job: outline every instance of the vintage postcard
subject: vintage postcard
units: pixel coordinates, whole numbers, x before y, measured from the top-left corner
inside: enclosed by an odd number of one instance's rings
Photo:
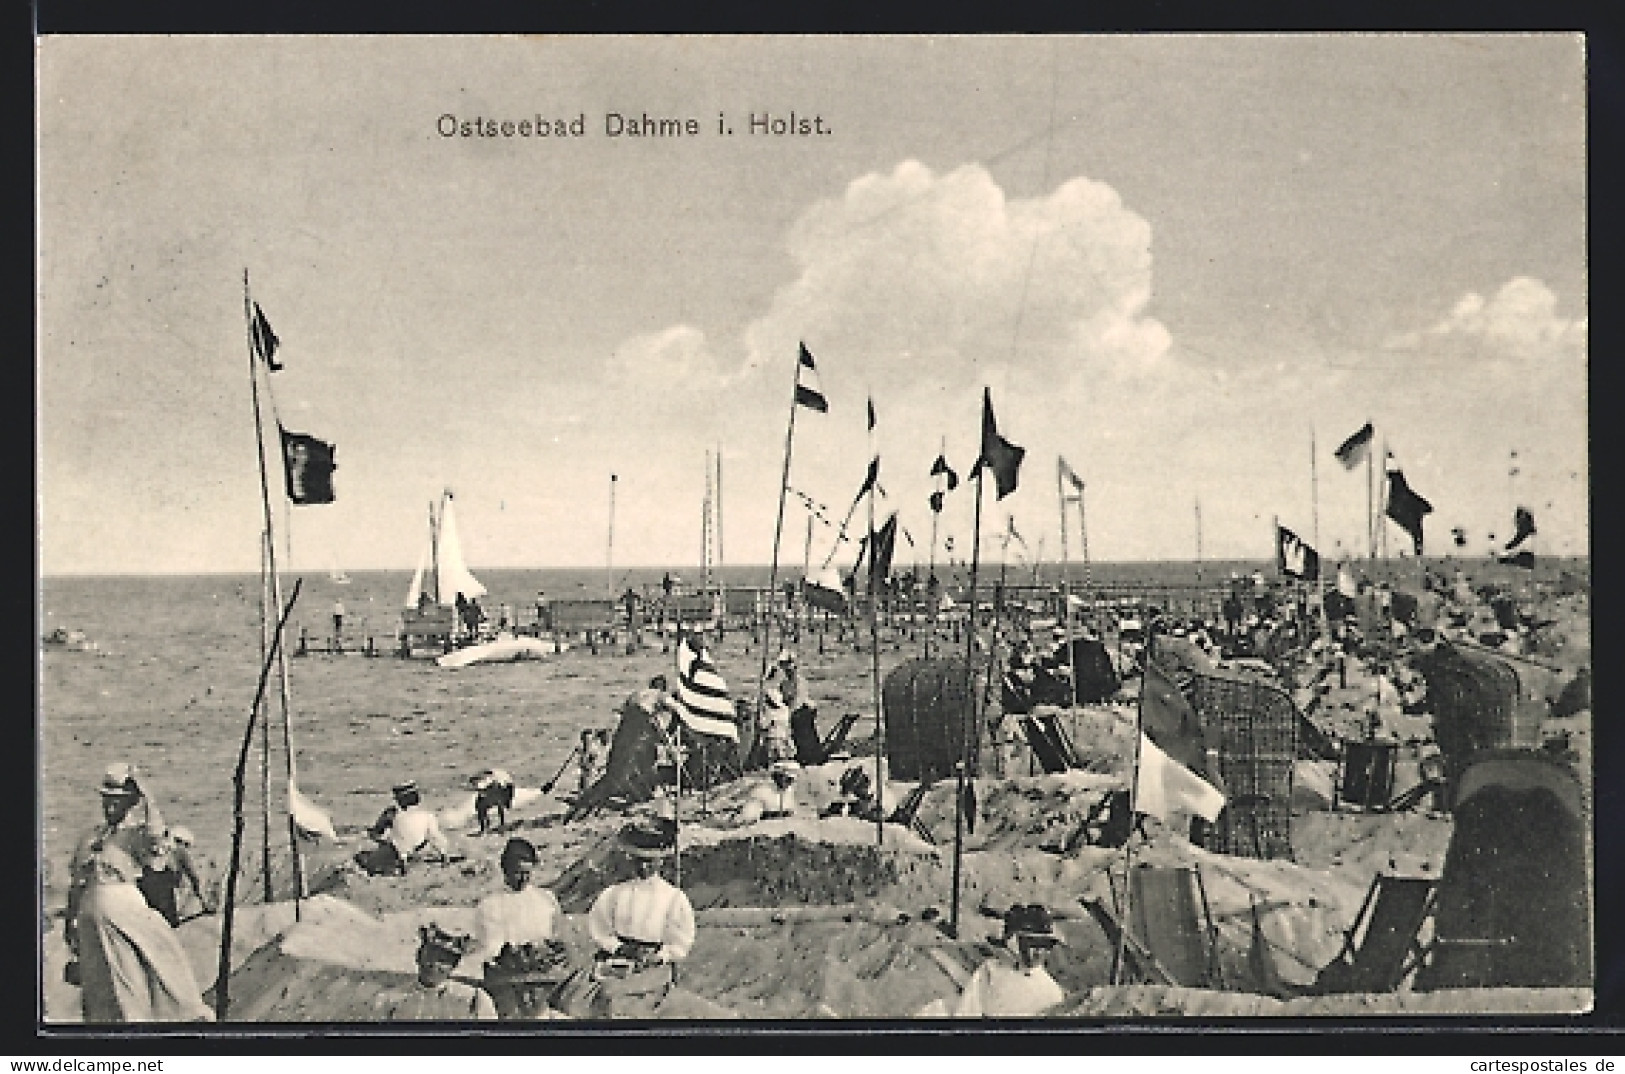
[[[931,1028],[996,1017],[1049,1027],[1080,1019],[1572,1015],[1594,1006],[1584,37],[1578,34],[1278,36],[49,36],[38,39],[39,1015],[44,1030],[80,1023],[447,1023],[886,1020]]]

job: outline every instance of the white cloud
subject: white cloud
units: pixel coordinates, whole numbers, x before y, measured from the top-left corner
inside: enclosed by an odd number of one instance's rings
[[[1458,301],[1446,317],[1427,330],[1399,335],[1388,341],[1393,349],[1422,349],[1444,344],[1479,345],[1492,357],[1532,362],[1584,356],[1588,341],[1588,323],[1586,317],[1568,318],[1557,314],[1557,296],[1540,280],[1520,276],[1507,281],[1488,299],[1476,292],[1469,292]]]
[[[704,332],[690,325],[675,325],[659,331],[629,338],[616,347],[605,367],[606,378],[612,386],[652,394],[692,388],[707,388],[714,385],[718,372],[716,360],[709,350]]]

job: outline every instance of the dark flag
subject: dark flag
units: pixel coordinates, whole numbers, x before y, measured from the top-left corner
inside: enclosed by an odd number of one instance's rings
[[[818,386],[816,366],[813,357],[805,345],[801,343],[800,347],[795,394],[795,403],[820,412],[828,412],[828,403]],[[811,372],[814,385],[810,386],[802,383],[802,367]]]
[[[868,544],[870,570],[869,571],[869,592],[874,593],[881,589],[890,573],[894,555],[898,523],[897,516],[894,512],[889,517],[872,536]]]
[[[1367,457],[1374,434],[1373,424],[1368,421],[1360,430],[1350,436],[1336,449],[1335,456],[1344,467],[1351,470]]]
[[[1499,562],[1533,571],[1535,564],[1534,553],[1528,549],[1523,549],[1515,553],[1498,557]]]
[[[872,397],[866,399],[867,407],[867,428],[871,433],[875,428],[876,424],[876,420]]]
[[[944,493],[941,491],[935,491],[930,494],[929,499],[930,507],[933,512],[939,513],[942,511],[944,503]]]
[[[1527,508],[1520,506],[1515,511],[1514,521],[1515,533],[1505,546],[1506,550],[1510,552],[1530,536],[1534,536],[1537,532],[1533,515]]]
[[[944,475],[946,479],[946,491],[953,491],[959,483],[958,475],[951,469],[944,455],[940,454],[931,466],[930,476]]]
[[[855,497],[854,504],[862,500],[863,496],[878,488],[878,477],[880,465],[880,458],[876,455],[871,461],[866,472],[866,476]]]
[[[973,475],[985,466],[991,468],[995,477],[998,499],[1002,499],[1017,488],[1019,468],[1025,454],[1025,449],[1006,440],[998,432],[989,389],[984,388],[984,403],[980,454],[972,470]]]
[[[1460,548],[1466,546],[1468,542],[1466,533],[1463,527],[1452,527],[1452,538],[1456,547]]]
[[[1385,514],[1407,532],[1413,538],[1415,555],[1421,556],[1423,552],[1423,517],[1433,510],[1432,505],[1409,487],[1401,470],[1396,467],[1388,471],[1389,487]]]
[[[1199,774],[1206,770],[1206,742],[1202,721],[1172,676],[1158,660],[1147,657],[1142,681],[1141,726],[1145,734],[1160,747],[1164,753],[1187,768]]]
[[[253,305],[253,318],[251,324],[251,338],[256,354],[266,362],[270,370],[279,371],[284,367],[273,358],[280,342],[268,322],[259,305],[256,301]]]
[[[314,505],[332,503],[336,499],[331,475],[336,468],[333,445],[310,435],[290,432],[279,425],[288,497],[294,505]]]
[[[1277,530],[1277,566],[1282,573],[1305,581],[1319,580],[1320,575],[1319,553],[1291,531],[1278,525]]]

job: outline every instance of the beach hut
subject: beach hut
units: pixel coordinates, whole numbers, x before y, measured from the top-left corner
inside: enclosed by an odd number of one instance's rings
[[[1219,769],[1227,800],[1223,811],[1204,837],[1206,849],[1229,855],[1266,859],[1292,859],[1291,820],[1294,769],[1298,756],[1299,714],[1289,695],[1278,687],[1243,673],[1219,669],[1192,674],[1191,699],[1211,742],[1218,741]]]
[[[1453,792],[1454,827],[1438,890],[1430,958],[1417,974],[1414,985],[1418,992],[1451,988],[1584,987],[1592,986],[1591,925],[1586,845],[1588,825],[1581,782],[1569,767],[1536,751],[1501,750],[1482,753],[1461,773]]]
[[[882,701],[886,722],[886,751],[891,779],[926,782],[953,777],[963,749],[968,710],[979,688],[977,676],[968,683],[964,660],[935,658],[908,660],[888,674],[883,682]],[[988,737],[983,727],[972,727],[976,739],[970,752],[969,774],[975,775],[979,768],[980,753]]]

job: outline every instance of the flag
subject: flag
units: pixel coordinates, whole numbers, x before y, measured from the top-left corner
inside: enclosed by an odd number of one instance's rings
[[[880,464],[880,460],[877,454],[872,458],[867,470],[866,476],[855,497],[854,504],[861,501],[864,495],[878,488],[878,479]]]
[[[1084,490],[1084,481],[1072,468],[1063,457],[1058,456],[1058,470],[1060,479],[1070,484],[1074,490],[1076,496],[1081,496]]]
[[[875,410],[873,404],[872,397],[866,398],[867,410],[867,430],[872,433],[875,428],[876,424]]]
[[[795,403],[820,412],[828,412],[827,400],[819,388],[816,367],[813,357],[804,343],[800,347],[795,394]],[[802,368],[811,371],[813,386],[802,384]]]
[[[963,815],[967,834],[974,834],[976,819],[979,812],[979,807],[973,778],[967,775],[964,785],[964,792],[959,801],[960,808]]]
[[[1223,792],[1168,755],[1147,735],[1142,732],[1133,806],[1134,810],[1166,822],[1174,811],[1180,811],[1199,815],[1210,823],[1216,820],[1226,803]]]
[[[1396,466],[1388,470],[1389,489],[1385,514],[1403,528],[1413,538],[1415,554],[1419,556],[1423,553],[1423,517],[1433,510],[1431,504],[1409,487],[1401,470]]]
[[[1515,531],[1514,535],[1506,544],[1506,550],[1510,552],[1530,536],[1534,536],[1537,532],[1534,519],[1531,511],[1521,506],[1515,509],[1514,521]]]
[[[1282,573],[1306,581],[1319,580],[1320,568],[1318,552],[1304,542],[1292,531],[1277,525],[1277,566]]]
[[[890,573],[895,550],[895,541],[898,525],[897,513],[893,512],[879,529],[872,534],[867,546],[870,553],[869,592],[875,594],[882,586]]]
[[[929,502],[931,510],[936,513],[941,513],[944,503],[944,493],[941,491],[934,491],[929,496]]]
[[[253,305],[253,316],[251,324],[251,338],[255,353],[265,361],[270,370],[279,371],[284,367],[273,358],[280,342],[268,322],[259,305],[256,301]]]
[[[1369,421],[1359,430],[1350,436],[1336,449],[1335,456],[1345,469],[1352,469],[1366,459],[1374,433],[1373,425]]]
[[[1021,545],[1024,550],[1029,547],[1017,530],[1014,523],[1013,515],[1009,515],[1008,519],[1006,539],[1006,546],[1011,541],[1015,541]]]
[[[311,505],[332,503],[336,500],[331,475],[336,468],[333,445],[307,434],[290,432],[278,425],[283,455],[287,495],[294,505]]]
[[[1466,533],[1464,527],[1452,527],[1451,533],[1453,541],[1456,547],[1460,548],[1466,546],[1468,542]]]
[[[1535,564],[1534,553],[1528,549],[1522,549],[1515,553],[1498,557],[1499,562],[1533,571]]]
[[[1141,729],[1159,744],[1162,750],[1179,763],[1192,770],[1205,770],[1207,765],[1205,733],[1199,716],[1165,667],[1157,660],[1148,657],[1145,662],[1140,713]]]
[[[677,697],[680,717],[689,728],[696,732],[738,740],[736,717],[725,681],[716,668],[704,646],[703,640],[692,634],[684,634],[678,643],[676,653],[678,680]]]
[[[930,472],[930,476],[944,475],[946,479],[946,491],[953,491],[959,483],[958,475],[952,470],[947,461],[944,454],[940,454],[933,463]]]
[[[997,499],[1002,499],[1017,488],[1019,467],[1025,454],[1025,449],[1009,442],[998,433],[989,389],[984,388],[984,404],[982,425],[981,452],[971,472],[975,473],[985,466],[991,468],[994,474],[997,490]]]
[[[313,837],[319,836],[337,842],[339,838],[335,829],[330,815],[301,793],[294,781],[290,779],[288,785],[288,791],[290,814],[297,829],[305,835]]]

